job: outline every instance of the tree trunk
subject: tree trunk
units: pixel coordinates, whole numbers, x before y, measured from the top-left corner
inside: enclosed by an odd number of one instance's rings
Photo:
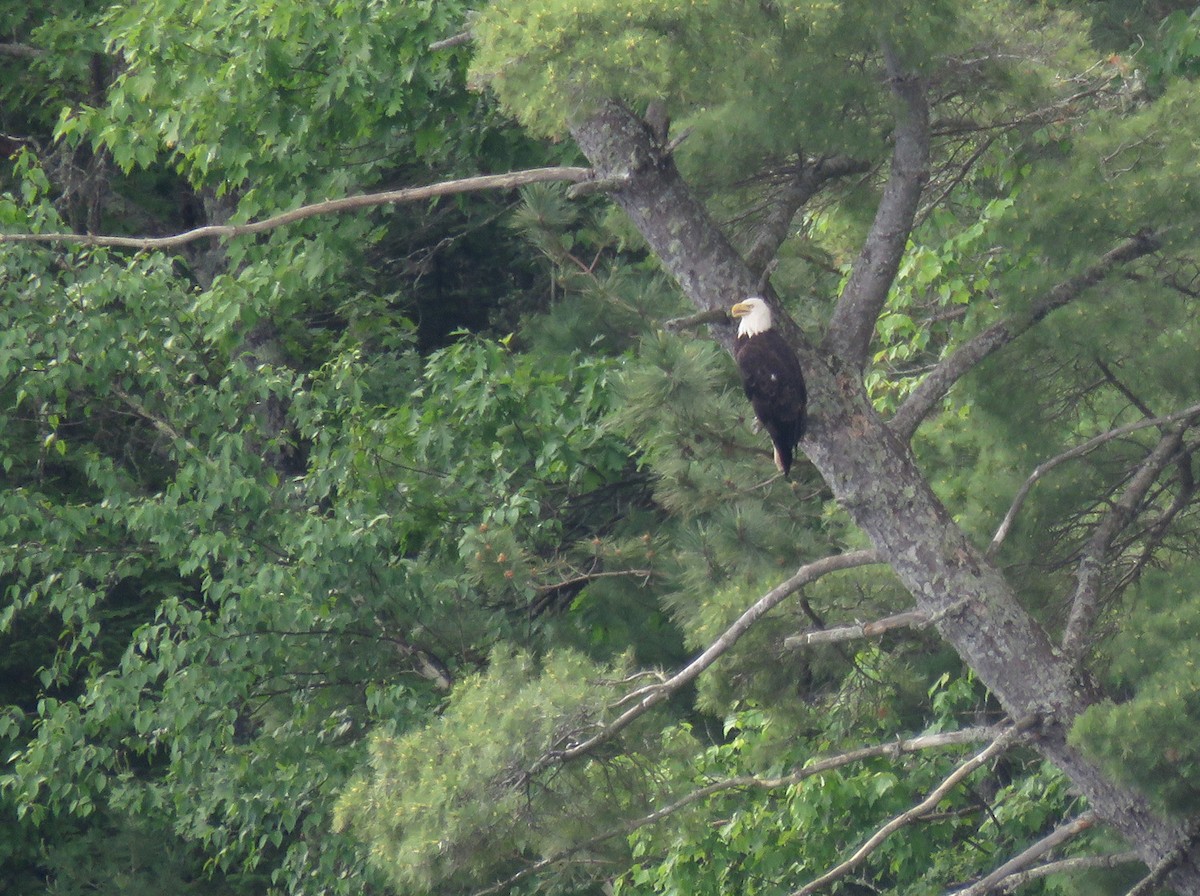
[[[1064,771],[1098,816],[1127,839],[1151,869],[1166,862],[1175,866],[1167,881],[1181,893],[1200,894],[1200,865],[1186,825],[1154,813],[1143,795],[1111,779],[1069,745],[1066,737],[1078,715],[1101,696],[1055,648],[1039,624],[1022,608],[1006,578],[969,541],[934,494],[904,441],[892,433],[871,406],[855,363],[819,354],[810,341],[786,318],[780,324],[798,350],[809,387],[811,427],[801,446],[838,499],[868,536],[914,598],[918,610],[939,620],[936,627],[1015,720],[1034,715],[1041,721],[1035,745],[1042,754]],[[672,160],[654,141],[648,128],[625,107],[612,102],[572,126],[573,135],[601,178],[615,178],[619,184],[612,194],[692,301],[702,309],[725,307],[757,290],[757,280],[681,178]],[[713,337],[730,349],[733,329],[714,324]]]

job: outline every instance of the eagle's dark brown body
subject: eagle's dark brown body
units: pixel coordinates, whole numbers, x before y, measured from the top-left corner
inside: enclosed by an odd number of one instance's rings
[[[761,299],[751,299],[734,307],[739,310],[752,303],[762,303],[761,309],[754,308],[737,316],[762,318],[765,313],[766,328],[751,335],[739,334],[735,341],[734,352],[745,390],[757,417],[772,439],[776,464],[785,477],[789,474],[796,445],[804,433],[806,420],[806,389],[801,369],[795,353],[778,331],[770,328],[769,311]]]

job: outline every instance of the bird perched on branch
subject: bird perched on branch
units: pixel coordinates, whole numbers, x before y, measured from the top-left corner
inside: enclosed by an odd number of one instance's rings
[[[740,370],[745,392],[759,420],[773,441],[775,465],[787,479],[792,464],[795,447],[805,431],[806,415],[806,389],[800,365],[792,348],[778,331],[772,328],[772,312],[766,302],[760,297],[750,297],[732,306],[730,313],[740,321],[733,354]]]

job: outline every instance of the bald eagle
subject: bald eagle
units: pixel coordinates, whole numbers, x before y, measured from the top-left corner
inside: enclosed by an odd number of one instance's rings
[[[740,321],[734,348],[734,355],[741,373],[744,389],[757,417],[772,438],[775,463],[786,479],[792,464],[795,446],[804,433],[806,420],[806,389],[801,369],[795,353],[780,333],[772,328],[771,309],[761,297],[750,297],[732,306],[731,314]]]

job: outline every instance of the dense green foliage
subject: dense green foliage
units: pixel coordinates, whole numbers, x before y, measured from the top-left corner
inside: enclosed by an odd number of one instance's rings
[[[162,252],[0,242],[0,893],[467,893],[505,881],[513,892],[785,894],[822,873],[933,788],[979,744],[876,757],[799,781],[771,784],[826,754],[997,721],[997,704],[931,629],[797,650],[783,642],[798,631],[884,617],[911,604],[887,568],[865,567],[822,578],[766,616],[696,681],[571,765],[555,762],[720,635],[745,609],[804,562],[866,545],[813,470],[777,480],[729,359],[697,328],[663,329],[687,307],[634,230],[603,199],[545,186],[311,219],[269,232]],[[0,3],[10,52],[0,53],[0,233],[165,233],[257,218],[337,195],[574,160],[566,126],[614,95],[639,110],[660,101],[675,120],[678,164],[744,248],[787,174],[837,156],[859,163],[802,209],[777,253],[774,283],[797,322],[817,339],[873,214],[892,141],[893,104],[881,78],[880,40],[932,85],[935,149],[927,198],[877,329],[866,387],[881,414],[894,412],[937,362],[996,321],[1035,314],[1037,301],[1127,236],[1154,229],[1162,248],[1047,319],[957,385],[913,443],[932,484],[969,537],[984,545],[1037,464],[1118,425],[1196,403],[1198,15],[1185,4],[945,2],[748,3],[588,0],[370,2],[142,0]],[[1113,776],[1142,788],[1165,813],[1194,813],[1200,803],[1193,435],[1116,539],[1105,568],[1104,619],[1088,657],[1110,699],[1091,708],[1072,737]],[[1024,747],[980,769],[872,856],[840,892],[938,892],[986,873],[1081,809],[1060,773]],[[1086,542],[1162,432],[1149,426],[1056,469],[1032,492],[998,558],[1031,613],[1059,629]],[[1085,833],[1065,853],[1113,848],[1108,834]],[[1027,892],[1073,892],[1067,876],[1035,882]],[[1128,875],[1112,871],[1079,886],[1119,887]],[[469,26],[474,42],[430,48]]]

